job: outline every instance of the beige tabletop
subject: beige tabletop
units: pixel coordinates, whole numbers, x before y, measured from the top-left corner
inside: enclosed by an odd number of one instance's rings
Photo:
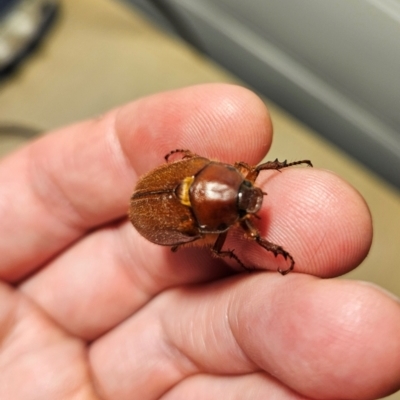
[[[238,82],[234,77],[180,41],[164,34],[120,2],[108,0],[63,0],[60,16],[44,43],[13,76],[0,84],[0,155],[7,153],[25,141],[3,127],[17,125],[40,130],[45,130],[99,114],[117,105],[151,93],[194,84],[209,82]],[[269,158],[301,159],[305,157],[311,159],[316,167],[332,170],[348,181],[362,193],[370,207],[374,222],[374,242],[369,256],[357,270],[346,276],[350,278],[372,281],[400,296],[400,194],[371,172],[323,139],[272,103],[267,101],[275,127],[274,143]],[[393,394],[392,399],[400,399]]]

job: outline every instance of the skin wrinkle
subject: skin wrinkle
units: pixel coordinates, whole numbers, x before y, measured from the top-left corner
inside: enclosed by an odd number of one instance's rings
[[[283,302],[285,297],[282,293],[282,291],[290,290],[284,285],[279,285],[276,290],[269,288],[267,293],[261,292],[257,289],[259,284],[256,277],[251,276],[246,286],[249,285],[246,292],[251,293],[259,293],[256,297],[251,297],[251,302],[247,302],[238,313],[243,320],[247,320],[250,327],[249,334],[244,334],[240,335],[241,338],[252,337],[256,333],[250,328],[253,326],[262,325],[266,336],[262,338],[263,342],[262,346],[269,355],[265,354],[262,356],[258,350],[254,354],[255,346],[246,347],[246,353],[255,365],[272,376],[280,376],[281,374],[276,367],[276,360],[271,356],[274,352],[271,353],[268,337],[270,331],[273,335],[280,325],[280,313],[276,310],[285,309],[286,305]],[[293,333],[292,330],[296,325],[290,326],[290,332],[283,332],[282,335],[290,337]],[[272,280],[282,280],[287,278],[273,276],[272,273],[269,273]],[[260,273],[258,278],[265,279],[265,275]],[[269,300],[267,305],[265,301],[266,297]],[[258,310],[258,313],[254,314],[254,310]],[[261,321],[260,316],[265,316]],[[253,340],[258,340],[257,335]],[[285,370],[289,367],[285,365]]]
[[[179,289],[173,289],[158,296],[157,299],[157,303],[158,313],[161,323],[164,340],[164,348],[169,350],[165,354],[172,354],[173,365],[181,371],[182,377],[181,381],[188,377],[205,371],[204,365],[202,365],[181,346],[178,345],[178,342],[185,342],[188,337],[190,342],[189,348],[199,348],[198,338],[198,329],[194,329],[195,323],[198,324],[198,317],[197,313],[192,315],[190,322],[190,332],[188,336],[187,331],[187,327],[180,324],[174,325],[173,334],[172,336],[171,333],[170,322],[167,311],[169,309],[168,304],[173,302],[175,296],[181,297],[181,292],[186,289],[177,288]],[[202,345],[203,349],[207,350],[207,343],[203,341],[205,336],[201,335]],[[170,299],[165,300],[165,296]],[[206,327],[210,327],[208,323]]]
[[[5,289],[14,292],[9,294],[14,297],[15,301],[12,302],[12,309],[7,308],[7,315],[5,318],[1,314],[1,331],[2,335],[0,339],[0,354],[4,355],[5,349],[12,343],[13,339],[14,330],[18,323],[18,315],[21,304],[22,296],[18,296],[13,290],[8,287]],[[4,290],[5,284],[1,284],[2,287],[0,288],[1,292]],[[2,363],[2,368],[6,365]]]
[[[251,308],[262,310],[260,314],[264,316],[264,321],[267,321],[268,330],[274,330],[273,326],[274,322],[275,308],[280,306],[277,303],[276,299],[282,300],[282,296],[275,291],[269,289],[268,296],[269,301],[268,303],[268,307],[265,306],[265,294],[259,292],[259,294],[256,298],[252,298],[251,304]],[[243,351],[251,362],[254,365],[258,367],[258,369],[274,377],[276,375],[271,364],[267,368],[259,362],[260,360],[259,354],[249,354],[250,348]],[[248,312],[246,308],[250,307],[249,303],[245,304],[236,314],[244,320],[246,320],[245,316]],[[248,324],[250,333],[248,334],[241,334],[240,337],[244,338],[252,335],[251,328],[254,324],[255,326],[260,322],[250,319]],[[253,277],[251,277],[248,284],[250,285],[249,293],[257,293],[253,288]],[[241,326],[238,326],[238,333],[240,332]],[[263,358],[261,358],[262,362]]]
[[[207,351],[207,343],[205,340],[206,336],[202,334],[200,336],[200,343],[199,340],[198,330],[195,329],[195,322],[198,323],[199,319],[204,320],[204,315],[202,314],[200,319],[198,316],[198,310],[195,311],[197,312],[193,314],[193,318],[190,321],[190,330],[189,335],[190,339],[190,343],[189,347],[193,348],[197,347],[198,349],[202,349],[203,353]],[[175,342],[175,347],[183,354],[185,358],[189,360],[195,365],[197,370],[196,373],[204,372],[204,366],[195,361],[194,357],[191,357],[177,346]],[[184,340],[185,333],[183,336],[182,332],[186,330],[187,332],[187,327],[183,327],[183,330],[181,330],[181,342]],[[206,320],[201,326],[202,328],[207,327],[209,328],[209,323],[208,325]],[[212,335],[214,335],[214,331],[212,329]]]
[[[66,335],[54,332],[44,340],[36,341],[35,347],[29,349],[29,343],[36,337],[41,336],[43,325],[53,324],[52,320],[47,318],[46,313],[46,320],[37,320],[37,317],[43,314],[41,309],[32,304],[23,295],[19,295],[16,299],[12,330],[7,334],[8,338],[7,341],[2,341],[2,347],[7,346],[7,352],[2,351],[2,360],[7,359],[7,353],[12,356],[8,364],[2,363],[2,369],[9,370],[15,368],[26,370],[31,364],[37,353],[47,354],[56,352],[59,347],[63,344],[63,339]],[[64,396],[71,393],[84,391],[87,395],[88,391],[83,389],[85,387],[92,389],[91,386],[83,381],[76,382],[73,388],[69,383],[63,386],[69,390],[62,392]],[[71,337],[71,341],[69,345],[78,358],[85,353],[84,347],[82,342]],[[45,390],[53,387],[53,382],[39,381],[37,385],[37,390]],[[61,380],[70,379],[71,373],[65,370],[66,373],[58,376]],[[33,370],[34,373],[28,376],[28,379],[34,379],[40,371]],[[14,350],[18,350],[18,346],[20,346],[20,352],[16,354]],[[7,388],[2,385],[2,390],[7,392]],[[93,394],[92,390],[89,392]],[[4,287],[0,289],[4,290]]]
[[[135,298],[142,298],[141,304],[145,304],[147,300],[154,294],[154,281],[148,272],[153,270],[146,268],[146,263],[143,261],[146,259],[145,254],[141,251],[141,247],[138,249],[133,247],[128,240],[128,235],[124,234],[128,231],[124,229],[122,230],[117,230],[118,235],[116,236],[114,241],[117,255],[117,261],[120,260],[121,269],[125,275],[132,283],[132,287],[135,287]],[[133,251],[137,252],[138,251],[143,255],[139,257],[133,257]],[[123,224],[130,228],[130,224],[127,220]],[[138,267],[137,263],[138,258],[142,263]],[[148,279],[144,279],[143,273],[145,273]],[[140,296],[137,295],[140,290]],[[135,264],[135,268],[131,267]],[[141,272],[139,274],[134,272]]]
[[[120,117],[121,109],[118,109],[112,119],[112,122],[107,130],[106,137],[106,141],[108,144],[108,152],[118,174],[124,175],[126,181],[132,180],[132,189],[134,186],[134,182],[136,182],[138,178],[136,171],[133,166],[131,159],[126,152],[124,147],[121,142],[120,136],[122,135],[118,130],[118,121]]]
[[[46,212],[51,214],[58,223],[62,223],[69,231],[72,230],[75,236],[79,236],[89,228],[91,217],[91,212],[74,203],[70,193],[63,188],[58,182],[58,178],[48,172],[54,170],[48,167],[47,159],[33,153],[35,149],[35,143],[30,149],[32,154],[29,159],[31,165],[26,169],[31,176],[28,180],[31,184],[33,194],[38,199],[40,204],[48,204],[44,207]],[[133,169],[128,157],[123,150],[118,136],[116,130],[116,120],[117,116],[111,112],[111,116],[107,114],[98,119],[86,122],[89,130],[92,126],[101,125],[106,132],[104,136],[105,153],[110,157],[106,158],[111,162],[113,173],[118,176],[124,176],[128,182],[132,180],[132,188],[134,180],[132,178]],[[64,166],[68,166],[69,161],[67,163],[61,159]],[[48,205],[58,205],[57,208],[48,207]],[[62,204],[60,211],[58,208],[60,204]],[[65,158],[65,153],[61,153]]]
[[[221,329],[221,324],[220,313],[218,309],[219,305],[213,304],[209,308],[210,318],[207,314],[203,314],[207,321],[203,324],[205,331],[208,327],[209,330],[208,335],[206,331],[202,336],[203,341],[202,345],[205,351],[207,350],[207,347],[211,345],[213,347],[218,348],[221,340],[225,340],[224,336],[228,333],[231,337],[231,332],[226,330],[227,327],[224,322]],[[207,320],[216,321],[215,323],[210,325]],[[207,341],[204,340],[207,338]]]
[[[201,369],[197,363],[179,348],[169,335],[167,327],[169,323],[168,320],[168,313],[161,307],[155,303],[156,311],[154,318],[158,327],[157,332],[157,336],[160,338],[156,342],[159,352],[157,363],[165,364],[171,367],[168,374],[172,380],[168,386],[164,388],[164,393],[160,393],[159,396],[161,397],[178,383],[190,376],[197,374]],[[163,304],[163,301],[158,301],[158,296],[156,302],[157,303]],[[173,371],[177,372],[179,379],[176,375]],[[165,297],[166,293],[160,296]]]
[[[35,297],[28,292],[24,290],[23,285],[24,287],[24,281],[21,286],[21,296],[27,300],[34,305],[36,309],[40,310],[41,313],[46,316],[47,320],[51,322],[55,326],[62,331],[69,337],[73,337],[79,340],[85,340],[84,335],[80,336],[75,333],[74,329],[70,329],[65,322],[66,321],[61,322],[57,320],[56,316],[52,315],[53,310],[50,310],[50,312],[40,304],[40,302],[35,301]],[[52,299],[48,301],[54,301]],[[67,317],[67,321],[70,321]],[[71,310],[73,312],[75,311]],[[41,300],[43,299],[38,299]]]
[[[95,121],[90,121],[91,124],[95,125],[94,132],[97,124],[100,128],[96,129],[102,132],[103,136],[95,136],[90,140],[94,143],[93,147],[97,146],[103,164],[106,163],[106,166],[101,166],[104,171],[97,168],[91,170],[92,164],[96,166],[96,159],[89,165],[88,169],[83,171],[93,183],[95,189],[97,181],[104,181],[104,185],[108,187],[109,191],[113,191],[115,184],[121,184],[117,201],[123,197],[129,199],[129,195],[132,189],[134,178],[136,174],[127,156],[123,150],[118,133],[116,130],[116,120],[118,112],[112,111]],[[97,220],[97,211],[85,198],[85,203],[79,205],[84,211],[86,215],[84,215],[85,226],[89,228],[117,220],[126,213],[129,203],[128,199],[126,208],[120,205],[119,209],[100,221]],[[93,158],[93,151],[90,147],[89,157]],[[79,167],[83,160],[78,158],[77,166]],[[96,197],[100,194],[96,191],[90,195]],[[72,170],[76,173],[79,169],[76,167]],[[132,182],[132,187],[125,183]],[[100,201],[107,197],[101,197]],[[96,221],[92,221],[94,216]]]
[[[203,302],[196,308],[196,312],[189,317],[191,325],[195,321],[198,325],[200,320],[205,322],[201,326],[205,329],[204,334],[197,329],[190,331],[190,343],[185,343],[188,335],[180,335],[182,343],[182,347],[181,351],[198,365],[199,371],[208,372],[213,369],[213,365],[207,364],[197,364],[196,358],[202,353],[219,351],[220,347],[226,347],[228,342],[232,353],[232,357],[241,359],[239,371],[231,372],[234,374],[243,372],[243,364],[254,366],[254,362],[248,357],[239,344],[230,325],[231,323],[229,319],[224,319],[222,327],[220,325],[216,331],[215,325],[209,323],[214,320],[214,324],[221,324],[221,313],[227,315],[229,307],[227,306],[230,302],[225,302],[225,295],[220,298],[214,305],[209,302],[214,301],[216,296],[212,295],[210,300]],[[177,289],[172,292],[172,302],[174,302],[174,297],[178,295],[178,303],[180,297],[185,295],[186,289]],[[188,352],[196,352],[191,357]],[[196,299],[198,293],[192,293]],[[200,297],[203,290],[199,287],[200,293]],[[174,326],[174,334],[176,334],[176,326]],[[210,315],[215,311],[217,311],[214,316]],[[222,372],[218,367],[217,373]],[[183,326],[184,330],[187,330],[187,326]],[[223,310],[221,307],[221,301],[223,304]],[[210,303],[212,311],[209,311]],[[252,367],[246,367],[245,371]],[[230,337],[225,337],[227,333]],[[233,368],[232,364],[229,368]],[[180,347],[175,343],[178,348]]]
[[[85,362],[87,374],[90,378],[85,382],[85,386],[91,389],[91,391],[96,396],[94,397],[93,395],[93,400],[103,400],[103,398],[100,394],[97,389],[97,382],[95,374],[94,374],[92,369],[92,365],[90,362],[89,352],[90,344],[86,342],[85,347],[84,356],[86,363]],[[82,400],[86,400],[84,397]]]
[[[235,299],[232,292],[229,292],[229,296],[227,300],[227,305],[225,315],[225,319],[226,323],[229,328],[230,333],[234,340],[237,349],[240,349],[241,355],[240,353],[240,358],[247,361],[249,365],[253,364],[254,366],[258,366],[245,351],[238,340],[236,336],[235,332],[240,332],[243,328],[239,322],[238,317],[240,313],[236,312],[237,306],[235,303],[240,304],[240,301],[243,298],[240,295],[240,300]],[[234,315],[234,322],[233,324],[232,317]],[[248,329],[247,325],[244,329]],[[253,370],[256,371],[256,368]],[[236,329],[233,328],[236,327]]]
[[[10,336],[11,341],[17,342],[26,337],[27,336],[26,332],[33,336],[38,335],[45,324],[51,324],[60,328],[56,322],[38,305],[24,294],[20,294],[18,302],[18,308],[20,309],[15,311],[15,322],[13,329],[12,336]],[[36,352],[42,348],[44,349],[49,347],[49,340],[37,342],[34,351]],[[36,320],[38,313],[44,316],[46,320],[41,321],[39,325],[37,324]],[[52,343],[52,345],[58,345],[58,340]],[[25,354],[25,351],[21,354],[21,355]],[[66,333],[65,336],[69,336]]]
[[[129,221],[124,222],[124,229],[119,231],[118,239],[116,241],[116,247],[120,249],[118,257],[123,265],[123,269],[128,276],[137,291],[139,288],[144,298],[148,299],[155,294],[154,288],[165,286],[165,277],[162,273],[160,274],[156,268],[148,268],[148,263],[149,259],[148,254],[147,247],[139,246],[133,246],[130,242],[132,239],[131,225]],[[137,240],[143,240],[136,231]],[[147,246],[153,246],[149,243],[146,243]]]
[[[178,369],[182,376],[181,381],[189,376],[191,376],[199,373],[203,370],[198,363],[181,349],[171,339],[167,333],[165,336],[166,339],[164,348],[168,350],[165,352],[167,356],[170,355],[172,360],[176,360],[173,363],[175,369]],[[192,337],[191,342],[195,343]],[[166,332],[163,326],[163,332]],[[193,329],[190,331],[193,332]]]
[[[34,154],[35,144],[29,148],[30,152],[28,159],[29,161],[29,167],[27,168],[28,176],[27,180],[31,186],[33,194],[47,214],[52,215],[57,225],[61,225],[65,227],[67,231],[71,231],[73,235],[79,235],[83,233],[86,227],[83,221],[85,220],[82,214],[65,191],[57,181],[57,177],[51,174],[52,168],[48,168],[47,159]],[[60,203],[63,206],[60,208]]]

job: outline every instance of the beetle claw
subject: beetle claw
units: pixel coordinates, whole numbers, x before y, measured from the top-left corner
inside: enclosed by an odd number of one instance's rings
[[[183,159],[188,158],[190,158],[196,156],[196,154],[191,152],[190,150],[184,149],[176,149],[171,151],[167,154],[166,154],[164,158],[165,158],[166,162],[169,162],[169,158],[174,154],[179,153],[183,153]]]

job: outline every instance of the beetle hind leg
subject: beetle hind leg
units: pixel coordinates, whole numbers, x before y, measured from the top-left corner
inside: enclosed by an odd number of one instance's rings
[[[276,257],[279,255],[284,256],[282,257],[286,260],[290,259],[290,266],[286,269],[284,269],[278,268],[278,272],[283,275],[285,275],[293,270],[294,266],[295,263],[293,258],[290,253],[285,250],[280,246],[268,241],[261,237],[259,236],[255,238],[256,242],[262,247],[268,251],[272,252],[275,256]]]
[[[232,258],[245,270],[249,272],[250,268],[246,267],[240,259],[234,252],[233,250],[226,250],[222,251],[222,247],[224,243],[227,236],[227,232],[226,232],[219,234],[216,241],[211,249],[211,251],[214,257],[219,258],[223,258],[227,257]]]
[[[247,218],[242,223],[242,227],[247,234],[248,238],[255,241],[262,247],[266,250],[273,253],[276,258],[279,254],[286,260],[290,260],[290,266],[286,269],[278,268],[278,272],[283,275],[285,275],[290,272],[294,269],[295,262],[293,258],[290,253],[283,249],[283,247],[279,245],[273,243],[260,236],[259,232],[251,223]]]

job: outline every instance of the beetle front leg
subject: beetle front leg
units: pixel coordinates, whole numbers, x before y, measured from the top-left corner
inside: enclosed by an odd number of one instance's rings
[[[259,232],[251,223],[249,219],[244,219],[241,224],[243,228],[247,234],[248,238],[255,241],[262,247],[268,251],[272,252],[276,256],[281,255],[285,260],[290,259],[290,264],[289,268],[283,270],[280,268],[278,268],[278,272],[283,275],[285,275],[294,269],[295,262],[293,258],[290,253],[285,250],[280,246],[273,243],[260,236]]]
[[[282,162],[278,161],[278,159],[273,160],[275,161],[269,161],[264,163],[257,166],[256,169],[258,172],[262,170],[269,170],[273,169],[274,170],[278,170],[289,167],[302,164],[306,164],[311,167],[313,167],[313,166],[310,160],[306,160],[296,161],[288,163],[287,160],[286,160]]]
[[[251,182],[254,183],[258,176],[261,170],[276,170],[280,171],[281,169],[301,164],[306,164],[312,167],[312,163],[308,160],[304,160],[292,162],[288,163],[287,160],[281,162],[276,159],[273,161],[269,161],[261,164],[255,167],[251,167],[251,166],[243,162],[237,163],[238,166],[244,168],[248,171],[245,178]]]
[[[227,257],[235,259],[240,266],[246,271],[250,271],[250,269],[244,265],[237,255],[235,254],[233,250],[230,250],[222,251],[222,247],[226,239],[228,231],[223,233],[219,234],[216,241],[211,249],[213,255],[218,258],[222,258]]]
[[[255,170],[255,167],[252,166],[247,163],[240,161],[241,162],[236,162],[234,165],[234,167],[240,171],[244,176],[247,176],[251,171]]]

